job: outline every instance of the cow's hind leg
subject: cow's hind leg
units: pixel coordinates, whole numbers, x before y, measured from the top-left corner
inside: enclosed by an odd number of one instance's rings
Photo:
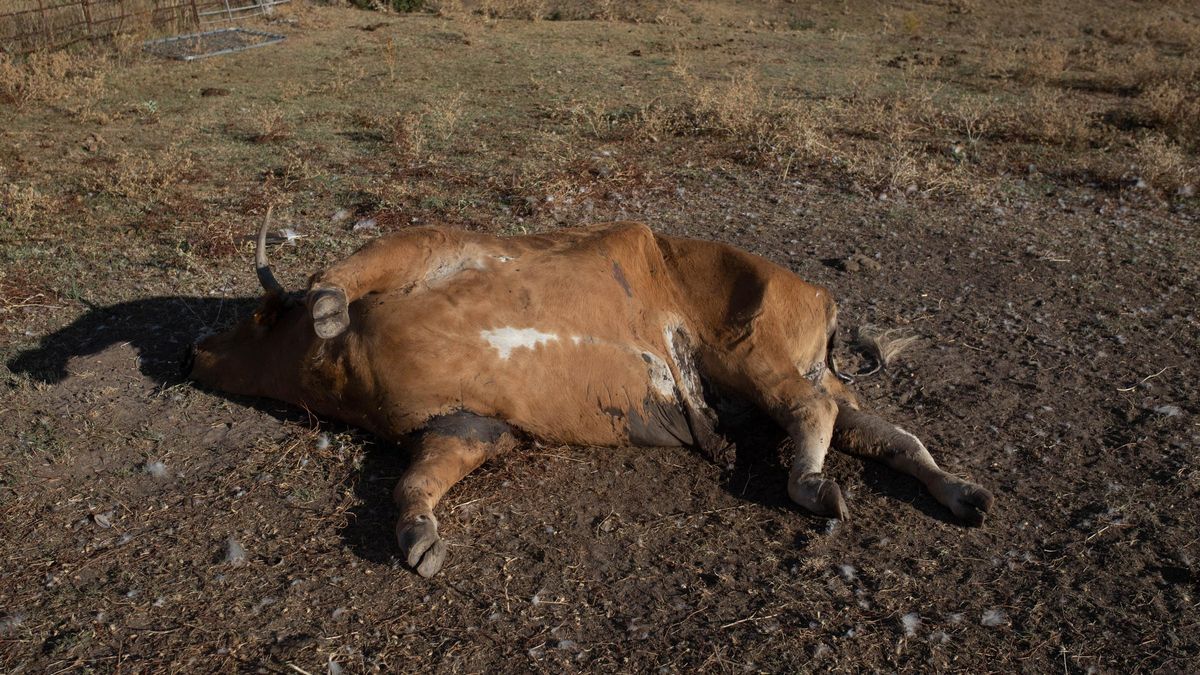
[[[418,440],[413,462],[395,487],[394,496],[399,512],[396,528],[397,541],[403,557],[421,576],[430,577],[441,569],[447,553],[446,545],[439,535],[438,524],[433,509],[450,487],[493,456],[512,447],[515,441],[508,425],[496,420],[461,412],[432,419]]]
[[[788,480],[788,495],[794,502],[815,514],[834,518],[847,519],[848,511],[840,487],[835,481],[822,476],[823,464],[831,442],[838,407],[832,398],[813,392],[806,392],[807,396],[797,399],[797,403],[781,413],[776,413],[795,445],[795,453]]]
[[[916,436],[874,415],[843,404],[839,409],[834,428],[834,446],[859,456],[883,462],[894,469],[912,476],[921,481],[935,498],[953,512],[956,517],[971,525],[981,525],[993,502],[993,495],[985,488],[947,473],[939,467],[924,445]]]
[[[428,274],[430,269],[444,263],[442,259],[448,254],[452,259],[461,244],[460,238],[432,229],[419,229],[380,237],[365,245],[351,256],[311,278],[307,300],[316,334],[323,339],[330,339],[343,333],[350,325],[349,308],[350,304],[372,292],[382,292],[411,285]]]

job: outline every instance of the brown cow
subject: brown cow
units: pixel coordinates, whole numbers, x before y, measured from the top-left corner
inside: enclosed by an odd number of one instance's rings
[[[639,223],[616,223],[506,239],[442,227],[417,228],[379,238],[312,279],[304,303],[292,298],[276,282],[265,259],[266,222],[258,238],[257,271],[268,294],[254,316],[226,333],[203,339],[194,350],[190,375],[200,383],[233,393],[279,399],[394,440],[422,431],[413,463],[395,489],[398,544],[409,565],[426,577],[439,571],[447,554],[433,510],[448,488],[491,457],[514,446],[517,431],[552,442],[594,446],[696,446],[714,458],[724,449],[706,395],[714,390],[746,399],[777,421],[794,440],[796,451],[787,484],[791,500],[816,514],[845,519],[848,513],[838,484],[820,474],[830,442],[847,452],[881,461],[920,480],[940,502],[968,524],[981,524],[993,498],[986,489],[941,470],[917,437],[863,410],[840,380],[831,356],[837,310],[829,292],[766,260],[724,244],[659,235]]]

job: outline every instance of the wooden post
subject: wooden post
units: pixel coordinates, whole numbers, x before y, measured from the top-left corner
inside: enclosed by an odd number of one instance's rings
[[[81,4],[87,26],[87,32],[88,36],[92,36],[94,31],[92,15],[91,16],[90,0],[81,0]]]
[[[54,30],[46,15],[44,0],[38,0],[38,9],[42,24],[42,31],[47,40],[51,45],[54,41]]]
[[[229,0],[224,0],[224,4],[227,11],[228,19],[231,23],[234,19],[232,10],[230,6]]]
[[[197,4],[197,0],[190,0],[190,5],[192,13],[192,17],[194,22],[198,28],[200,24],[200,18]]]

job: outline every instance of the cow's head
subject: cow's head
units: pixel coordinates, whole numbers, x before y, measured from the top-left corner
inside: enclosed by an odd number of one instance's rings
[[[304,354],[313,340],[311,324],[303,303],[284,289],[274,277],[266,257],[266,239],[271,213],[270,208],[258,235],[256,247],[256,272],[265,293],[260,305],[252,315],[225,332],[203,338],[189,348],[182,365],[184,375],[205,385],[231,393],[288,399],[299,383],[298,372]]]

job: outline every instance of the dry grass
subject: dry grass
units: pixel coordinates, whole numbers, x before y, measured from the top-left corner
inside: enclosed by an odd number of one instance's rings
[[[1181,196],[1194,194],[1195,182],[1200,171],[1195,157],[1189,157],[1180,146],[1161,134],[1150,133],[1135,143],[1136,165],[1140,172],[1140,177],[1149,187],[1167,195],[1175,194]]]
[[[20,227],[30,225],[41,215],[52,211],[57,206],[57,200],[43,193],[32,185],[21,186],[14,184],[5,184],[0,191],[0,222],[5,222],[14,227]]]
[[[60,102],[76,96],[92,102],[104,93],[109,66],[108,59],[102,55],[86,50],[79,52],[60,51],[34,54],[22,59],[0,53],[0,102],[12,104],[19,108],[34,103]]]
[[[872,192],[895,190],[940,193],[974,192],[982,185],[959,153],[947,152],[961,134],[978,141],[990,124],[981,109],[968,104],[942,110],[934,101],[934,92],[919,86],[899,94],[809,100],[787,95],[759,83],[750,73],[738,73],[722,81],[702,81],[685,72],[681,75],[683,95],[671,100],[614,109],[598,100],[578,101],[565,112],[578,132],[598,139],[626,139],[657,144],[671,137],[696,137],[710,141],[706,147],[714,156],[766,169],[782,177],[814,168],[843,177]]]
[[[157,205],[173,203],[179,195],[180,187],[186,182],[196,165],[193,156],[177,147],[170,147],[161,152],[153,153],[118,151],[111,159],[111,163],[92,170],[85,182],[88,188],[106,196],[120,200],[130,206],[143,210],[147,210]]]

